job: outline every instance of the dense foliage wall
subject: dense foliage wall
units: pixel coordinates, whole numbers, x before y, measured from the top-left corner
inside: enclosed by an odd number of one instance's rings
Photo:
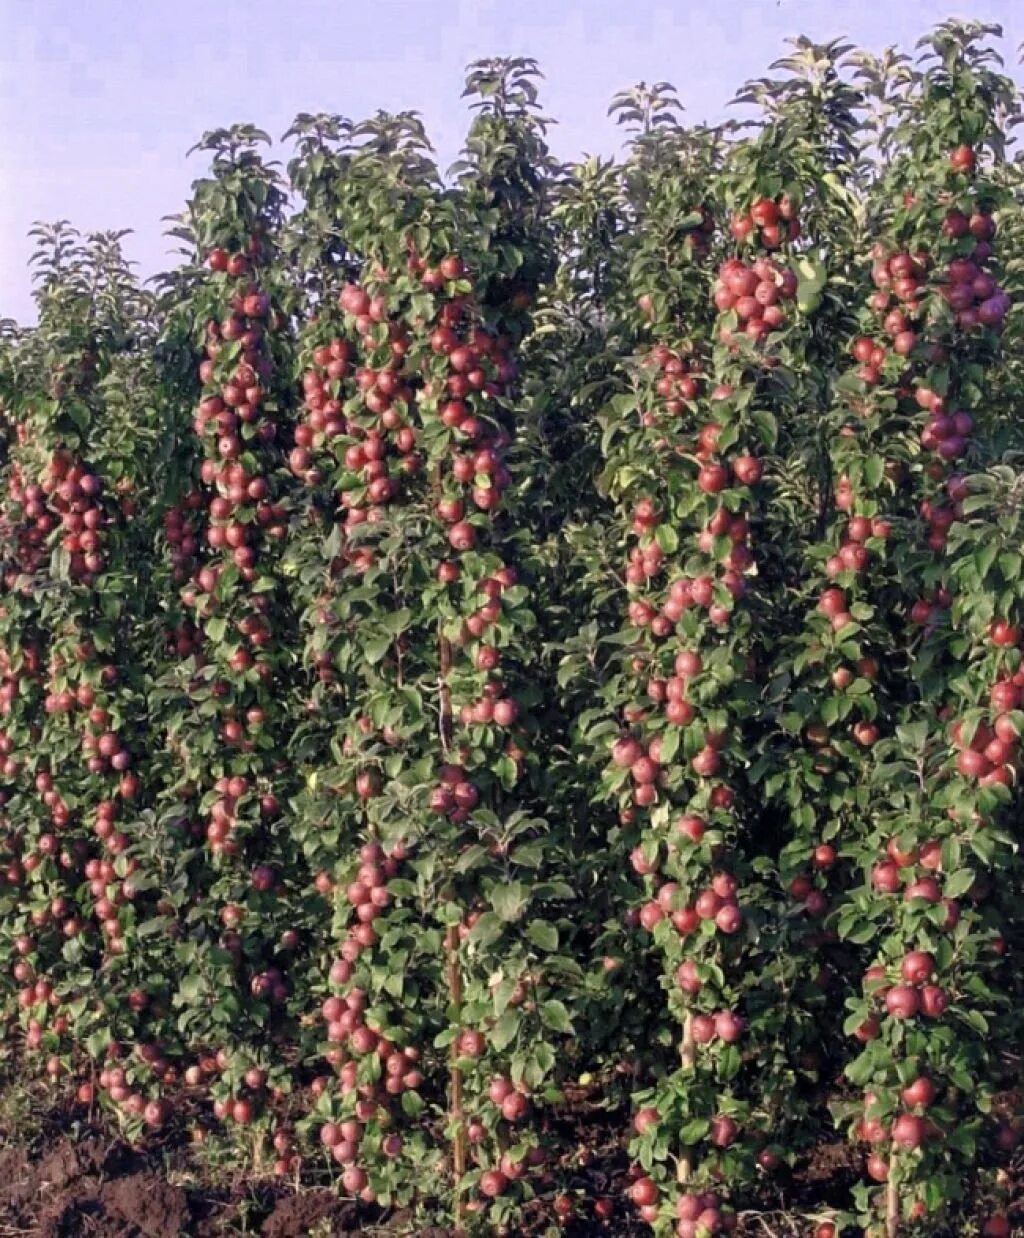
[[[948,23],[922,41],[918,58],[801,41],[738,96],[748,121],[688,129],[668,84],[625,91],[611,105],[628,138],[621,158],[562,167],[550,154],[531,60],[479,61],[466,79],[473,117],[460,163],[442,177],[416,114],[297,117],[286,170],[264,157],[268,136],[245,124],[203,136],[210,167],[175,226],[183,264],[142,289],[122,258],[119,233],[81,237],[65,223],[37,229],[37,327],[5,326],[1,347],[3,596],[0,600],[0,1062],[12,1088],[43,1076],[137,1140],[184,1126],[285,1177],[336,1183],[374,1218],[391,1209],[485,1234],[576,1221],[614,1231],[629,1218],[686,1238],[736,1230],[738,1208],[834,1128],[863,1150],[863,1178],[845,1205],[807,1219],[821,1238],[843,1233],[1008,1233],[1001,1171],[1021,1137],[1021,731],[1024,726],[1021,402],[1022,162],[1006,149],[1022,111],[985,27]],[[572,1105],[581,1094],[618,1124],[632,1163],[628,1199],[586,1198],[572,1186]]]

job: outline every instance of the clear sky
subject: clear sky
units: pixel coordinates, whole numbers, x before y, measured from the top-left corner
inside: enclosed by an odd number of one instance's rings
[[[160,217],[180,210],[201,164],[184,154],[203,130],[244,120],[254,122],[278,138],[298,111],[330,110],[357,119],[380,109],[416,108],[422,113],[444,166],[457,155],[467,118],[460,96],[464,64],[485,55],[524,54],[537,57],[546,75],[543,104],[560,123],[551,136],[556,154],[611,153],[619,140],[605,110],[613,93],[640,80],[674,82],[693,122],[722,118],[724,105],[744,79],[764,74],[788,35],[803,33],[820,40],[842,35],[875,50],[894,43],[909,50],[919,35],[944,17],[962,15],[1003,24],[1010,70],[1021,81],[1015,53],[1024,38],[1024,4],[1016,0],[973,0],[959,8],[940,0],[510,0],[98,0],[0,0],[0,316],[32,319],[26,233],[34,220],[68,218],[82,230],[132,227],[126,249],[146,276],[169,262]]]

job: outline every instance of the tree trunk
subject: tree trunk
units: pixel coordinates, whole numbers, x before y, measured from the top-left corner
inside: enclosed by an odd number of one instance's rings
[[[899,1199],[895,1174],[895,1164],[891,1157],[886,1190],[886,1238],[897,1238],[899,1227]]]
[[[696,1062],[696,1046],[693,1036],[693,1013],[687,1012],[684,1022],[682,1039],[680,1048],[681,1062],[684,1069],[692,1071]],[[691,1180],[694,1170],[694,1156],[692,1147],[687,1147],[681,1151],[677,1164],[677,1181],[683,1185]]]

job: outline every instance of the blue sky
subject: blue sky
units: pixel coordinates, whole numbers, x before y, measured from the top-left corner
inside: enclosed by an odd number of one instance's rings
[[[467,119],[460,97],[464,65],[476,56],[532,54],[545,70],[544,105],[559,122],[551,141],[558,156],[613,152],[619,139],[605,109],[613,93],[642,79],[673,81],[693,121],[719,119],[734,90],[747,78],[763,74],[789,34],[804,33],[818,40],[843,35],[872,50],[894,43],[908,49],[930,25],[965,10],[930,0],[859,0],[499,0],[175,0],[174,4],[150,0],[0,0],[0,316],[32,319],[26,233],[36,219],[70,218],[81,230],[132,227],[127,250],[145,276],[169,263],[160,217],[180,210],[201,164],[184,154],[203,130],[239,120],[253,121],[277,138],[298,111],[332,110],[357,119],[378,109],[416,108],[423,114],[443,164],[456,157]],[[1011,0],[970,0],[970,17],[1003,23],[1008,58],[1024,39],[1024,5]]]

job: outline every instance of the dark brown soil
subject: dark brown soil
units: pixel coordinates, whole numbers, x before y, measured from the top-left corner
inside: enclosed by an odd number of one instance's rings
[[[189,1220],[189,1206],[185,1193],[145,1167],[122,1144],[102,1142],[98,1137],[89,1137],[77,1143],[64,1139],[31,1158],[23,1148],[0,1149],[0,1234],[31,1233],[43,1238],[62,1238],[76,1234],[130,1238],[176,1238]]]
[[[168,1182],[162,1167],[118,1142],[91,1133],[78,1141],[51,1132],[32,1153],[21,1147],[0,1147],[0,1238],[79,1238],[178,1238],[182,1233],[207,1238],[233,1233],[230,1215],[236,1210],[229,1199],[218,1208],[209,1195],[188,1192]],[[279,1238],[304,1230],[277,1229]]]
[[[809,1207],[828,1205],[838,1208],[845,1206],[849,1200],[852,1186],[861,1178],[863,1158],[851,1144],[844,1142],[822,1142],[798,1159],[792,1177],[791,1202],[795,1205],[806,1203]]]
[[[279,1199],[259,1231],[263,1238],[293,1238],[297,1235],[308,1234],[314,1226],[326,1220],[331,1222],[331,1234],[359,1233],[362,1224],[358,1207],[340,1199],[330,1191],[310,1191],[300,1195],[289,1195]]]

